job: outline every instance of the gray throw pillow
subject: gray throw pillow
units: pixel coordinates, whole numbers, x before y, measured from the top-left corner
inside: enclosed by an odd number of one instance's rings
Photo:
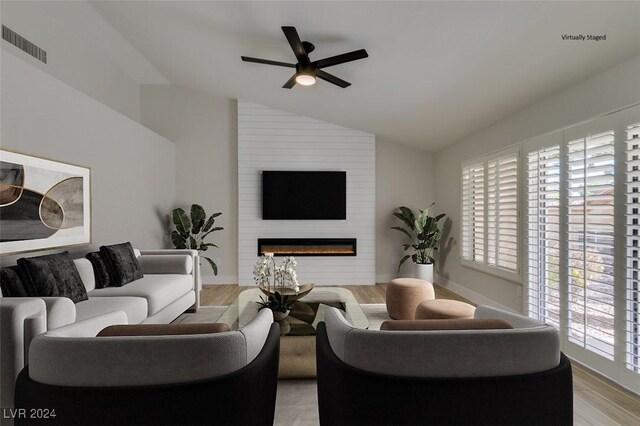
[[[100,247],[100,251],[107,265],[109,271],[111,286],[122,286],[143,277],[142,269],[135,256],[131,243],[125,243]]]
[[[70,299],[75,303],[88,299],[87,293],[78,271],[68,251],[62,253],[26,258],[22,258],[17,261],[19,266],[24,269],[25,273],[35,289],[36,295],[40,297],[66,297]]]

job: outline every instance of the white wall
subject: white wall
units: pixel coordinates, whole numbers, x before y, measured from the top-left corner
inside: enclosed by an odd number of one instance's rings
[[[209,252],[219,265],[219,276],[213,277],[205,266],[205,283],[212,284],[238,283],[238,242],[237,131],[237,101],[226,98],[214,96],[170,85],[141,85],[141,123],[176,143],[176,206],[188,207],[196,199],[208,210],[224,212],[219,221],[225,230],[215,234],[213,240],[221,249]],[[435,198],[433,154],[386,141],[376,140],[376,194],[375,213],[376,251],[375,282],[387,282],[395,276],[412,274],[412,265],[408,262],[398,274],[397,266],[402,254],[402,235],[389,229],[394,223],[392,212],[398,206],[407,205],[415,209],[427,207]]]
[[[479,132],[437,153],[435,157],[436,187],[436,195],[439,211],[447,213],[452,219],[453,226],[451,235],[456,241],[448,255],[441,260],[439,272],[439,281],[461,294],[479,302],[499,303],[517,311],[522,311],[523,305],[520,285],[462,266],[459,257],[460,193],[460,173],[461,162],[500,149],[528,138],[562,128],[631,105],[640,101],[640,55],[605,72],[531,106],[514,115]]]
[[[238,234],[237,215],[237,101],[213,96],[171,85],[142,85],[141,90],[141,123],[176,143],[176,190],[174,207],[183,207],[187,212],[192,203],[201,204],[209,214],[219,211],[223,213],[216,221],[216,225],[224,227],[223,231],[213,233],[207,241],[217,244],[220,248],[210,248],[206,254],[214,260],[218,267],[218,277],[214,276],[208,264],[204,263],[202,267],[204,284],[237,284],[237,238]]]
[[[413,265],[411,261],[406,262],[398,272],[398,264],[403,255],[407,253],[403,251],[402,244],[408,242],[408,237],[389,228],[393,226],[402,226],[401,222],[396,218],[392,214],[397,207],[404,205],[416,211],[428,207],[435,199],[435,191],[436,187],[433,154],[394,143],[381,140],[377,137],[376,144],[376,282],[383,283],[399,276],[413,276]]]
[[[357,238],[357,257],[298,257],[297,271],[301,283],[332,284],[375,284],[375,139],[373,135],[244,101],[238,101],[238,208],[239,212],[238,257],[239,284],[244,285],[253,285],[252,271],[257,258],[257,238]],[[261,219],[261,174],[262,170],[320,170],[347,171],[347,220],[288,220],[266,221]]]
[[[173,143],[42,71],[3,49],[1,69],[1,134],[2,148],[90,167],[92,184],[92,244],[72,251],[84,253],[101,245],[129,241],[138,248],[162,248],[166,243],[166,216],[173,205],[175,190],[175,148]],[[16,256],[2,258],[3,264],[12,262]]]
[[[3,24],[37,45],[47,51],[47,64],[42,63],[4,40],[1,42],[3,47],[33,65],[106,105],[137,121],[140,113],[138,85],[142,83],[167,83],[166,79],[109,24],[87,1],[1,1],[0,8]]]

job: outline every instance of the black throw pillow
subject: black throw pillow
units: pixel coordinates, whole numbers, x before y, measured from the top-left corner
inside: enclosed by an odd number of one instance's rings
[[[94,252],[88,253],[85,257],[89,260],[92,265],[94,273],[96,286],[97,289],[104,288],[111,286],[111,281],[109,271],[107,264],[104,259],[103,255],[99,252]]]
[[[100,252],[108,267],[110,277],[111,285],[119,287],[143,277],[141,266],[136,258],[131,243],[125,243],[107,246],[100,246]]]
[[[3,297],[32,297],[37,296],[35,289],[27,276],[26,278],[24,272],[18,265],[0,268],[0,289],[1,287]]]
[[[78,271],[69,253],[66,251],[62,253],[26,258],[22,258],[17,261],[19,266],[24,269],[35,289],[38,297],[66,297],[70,299],[75,303],[88,299],[87,293]]]

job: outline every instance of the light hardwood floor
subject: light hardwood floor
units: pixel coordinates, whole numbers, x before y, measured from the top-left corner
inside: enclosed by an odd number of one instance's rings
[[[640,426],[640,397],[622,388],[614,383],[585,367],[573,362],[574,402],[574,424],[579,425],[611,425]],[[248,288],[235,285],[205,285],[201,293],[201,304],[212,306],[231,305],[241,291]],[[351,290],[358,302],[363,304],[376,303],[384,303],[387,284],[379,284],[372,286],[339,286]],[[436,297],[471,302],[443,287],[435,285]]]
[[[232,285],[204,285],[201,294],[201,304],[204,306],[222,306],[232,304],[240,292],[251,287]],[[338,287],[349,289],[354,295],[357,301],[362,304],[379,303],[385,303],[385,297],[387,285],[386,283],[366,286],[358,285],[344,285]],[[439,298],[458,300],[473,304],[472,302],[443,287],[436,284],[435,287],[436,297]]]

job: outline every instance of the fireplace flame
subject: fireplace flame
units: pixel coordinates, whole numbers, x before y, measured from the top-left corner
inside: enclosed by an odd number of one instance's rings
[[[263,246],[261,249],[262,252],[271,252],[277,255],[287,254],[288,255],[315,254],[353,254],[355,250],[350,246],[274,246]]]

